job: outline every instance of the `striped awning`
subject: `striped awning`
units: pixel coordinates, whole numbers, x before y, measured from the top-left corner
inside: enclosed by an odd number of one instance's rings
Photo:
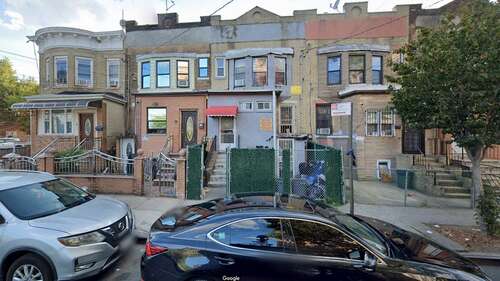
[[[89,108],[89,103],[94,100],[66,100],[64,101],[54,101],[34,102],[30,102],[16,103],[11,106],[12,109],[19,110],[42,109],[53,109],[76,108]]]

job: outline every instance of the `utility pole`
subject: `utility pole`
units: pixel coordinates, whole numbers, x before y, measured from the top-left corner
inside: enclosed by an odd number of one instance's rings
[[[349,171],[350,175],[349,179],[351,191],[350,198],[350,214],[354,216],[354,196],[353,175],[353,161],[354,157],[353,144],[353,104],[354,103],[350,102],[350,111],[349,132],[348,144],[349,148]]]

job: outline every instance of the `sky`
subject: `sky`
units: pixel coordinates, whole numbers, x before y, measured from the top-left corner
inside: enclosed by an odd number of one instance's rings
[[[156,24],[156,14],[165,11],[165,0],[33,0],[0,0],[0,58],[9,57],[19,78],[33,77],[38,81],[38,72],[35,57],[37,51],[31,42],[27,42],[26,36],[34,34],[37,29],[52,26],[60,26],[73,27],[96,31],[120,30],[119,22],[122,17],[122,9],[126,20],[135,20],[140,24]],[[317,9],[319,13],[328,12],[335,12],[330,6],[336,0],[235,0],[216,14],[225,19],[232,19],[241,15],[255,6],[259,6],[282,16],[291,15],[293,10],[306,9]],[[168,12],[178,12],[180,21],[199,21],[200,16],[209,15],[229,0],[174,0],[175,4]],[[436,8],[449,2],[452,0],[368,0],[368,12],[390,10],[397,4],[409,4],[422,3],[424,8]],[[340,0],[340,11],[344,2],[361,2],[354,0]],[[5,52],[13,52],[22,56],[11,55]],[[168,5],[173,5],[170,0]]]

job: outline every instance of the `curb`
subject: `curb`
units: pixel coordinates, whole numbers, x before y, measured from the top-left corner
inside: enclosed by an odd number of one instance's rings
[[[500,262],[500,253],[494,253],[476,252],[459,252],[460,254],[461,255],[465,257],[470,259],[481,260],[499,260]]]

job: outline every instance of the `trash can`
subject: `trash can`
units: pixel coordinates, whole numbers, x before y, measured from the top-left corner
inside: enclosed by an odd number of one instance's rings
[[[403,189],[405,188],[406,180],[406,170],[398,169],[397,171],[396,184],[398,187]],[[412,171],[408,171],[408,189],[414,189],[414,182],[413,184],[414,172]]]

